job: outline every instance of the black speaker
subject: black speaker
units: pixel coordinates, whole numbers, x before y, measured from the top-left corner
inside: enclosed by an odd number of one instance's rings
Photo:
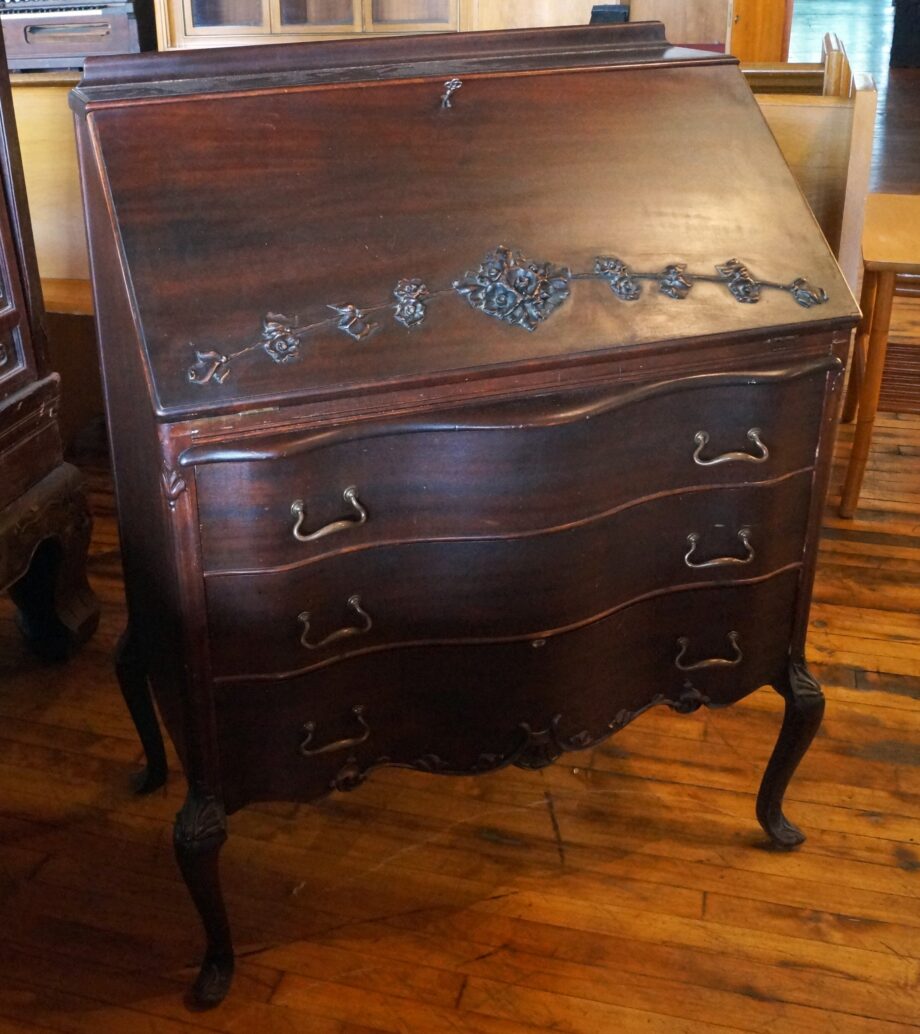
[[[598,4],[593,6],[590,21],[590,25],[601,24],[611,24],[624,23],[628,21],[629,7],[625,4]]]
[[[890,60],[891,67],[900,68],[920,68],[920,0],[896,0],[894,24]]]

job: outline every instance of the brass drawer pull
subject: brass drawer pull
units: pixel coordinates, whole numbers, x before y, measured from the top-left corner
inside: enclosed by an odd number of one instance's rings
[[[330,523],[307,535],[300,530],[306,515],[303,500],[295,500],[291,506],[291,512],[295,518],[295,524],[292,532],[295,539],[301,542],[312,542],[333,533],[362,525],[368,520],[368,514],[366,510],[357,498],[355,485],[344,489],[343,496],[344,500],[353,508],[357,516],[356,518],[342,519]]]
[[[354,636],[365,634],[372,629],[372,620],[369,614],[361,608],[359,595],[355,594],[349,597],[347,604],[361,619],[362,624],[358,626],[351,626],[339,629],[331,633],[318,642],[312,643],[306,639],[310,630],[310,612],[306,611],[300,613],[297,618],[303,625],[303,630],[300,640],[301,644],[307,649],[314,650],[322,648],[335,641]]]
[[[692,559],[701,536],[695,532],[691,533],[686,537],[689,548],[684,557],[686,566],[695,569],[732,565],[744,565],[753,561],[756,553],[750,543],[750,528],[744,527],[738,531],[737,535],[747,554],[743,557],[725,556],[703,561],[697,561]]]
[[[352,709],[352,713],[362,729],[361,734],[355,737],[338,740],[316,748],[309,748],[315,732],[316,724],[313,720],[304,724],[303,729],[305,737],[299,748],[301,755],[305,757],[311,757],[325,754],[353,747],[363,743],[370,737],[370,728],[364,717],[364,705],[355,705]]]
[[[694,437],[696,448],[693,454],[693,460],[697,465],[706,466],[718,465],[729,462],[740,462],[761,463],[766,461],[769,456],[769,450],[760,437],[761,432],[759,428],[752,428],[747,431],[747,438],[759,452],[759,456],[740,451],[724,453],[711,459],[702,459],[701,454],[703,449],[708,443],[710,439],[708,432],[702,430],[697,432]]]
[[[677,640],[678,650],[674,663],[679,670],[687,672],[704,668],[719,667],[734,667],[741,663],[743,655],[738,642],[739,636],[735,630],[728,633],[728,639],[732,646],[735,656],[731,658],[710,658],[690,664],[683,663],[690,641],[688,637],[681,637]]]

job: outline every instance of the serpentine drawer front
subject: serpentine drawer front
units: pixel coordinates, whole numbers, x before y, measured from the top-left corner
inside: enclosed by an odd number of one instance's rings
[[[585,623],[635,599],[687,585],[760,578],[801,562],[813,472],[806,471],[760,485],[671,494],[631,506],[610,515],[548,532],[465,541],[429,542],[353,549],[268,574],[208,576],[207,589],[213,671],[218,677],[295,672],[352,652],[405,643],[538,637],[551,631]],[[255,643],[246,631],[255,626],[265,629]]]
[[[783,674],[798,578],[796,570],[754,585],[690,590],[639,603],[575,630],[540,640],[473,647],[423,646],[352,658],[300,678],[252,682],[220,689],[219,736],[225,790],[232,808],[256,799],[310,800],[333,789],[350,789],[383,761],[439,773],[471,774],[513,763],[533,769],[548,764],[564,752],[597,743],[653,703],[668,701],[679,710],[724,705]],[[600,686],[590,672],[604,670],[628,672],[628,677]]]
[[[684,712],[728,705],[767,684],[782,694],[787,712],[758,796],[756,817],[775,846],[794,848],[804,837],[782,814],[783,795],[820,722],[824,698],[805,666],[805,633],[844,362],[858,310],[732,57],[671,48],[656,22],[616,26],[370,40],[91,59],[72,100],[76,115],[129,612],[117,674],[146,751],[145,791],[166,780],[166,754],[148,686],[184,766],[189,791],[175,824],[176,857],[206,931],[207,952],[192,994],[197,1005],[216,1005],[230,988],[234,953],[216,865],[230,813],[255,800],[305,801],[352,788],[387,763],[443,774],[538,766],[600,742],[655,704]]]
[[[207,570],[260,570],[294,563],[332,551],[387,542],[533,532],[592,518],[630,502],[683,487],[766,481],[813,465],[826,370],[807,363],[779,376],[753,375],[745,380],[716,375],[636,388],[502,404],[430,418],[304,436],[268,446],[250,440],[236,454],[285,453],[276,459],[202,463],[197,472],[203,556]]]

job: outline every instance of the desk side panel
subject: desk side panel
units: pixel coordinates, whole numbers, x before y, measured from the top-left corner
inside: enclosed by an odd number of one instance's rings
[[[171,444],[169,428],[156,424],[118,234],[113,222],[104,173],[99,165],[91,125],[77,119],[77,145],[84,187],[84,201],[103,382],[130,627],[148,663],[157,704],[191,778],[207,780],[216,767],[210,760],[208,730],[211,716],[204,637],[195,637],[196,618],[194,584],[198,576],[196,514],[192,475],[178,480],[171,475]]]

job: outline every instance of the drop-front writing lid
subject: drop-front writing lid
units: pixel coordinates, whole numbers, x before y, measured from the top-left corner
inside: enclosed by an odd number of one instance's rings
[[[243,401],[285,400],[431,380],[510,364],[550,362],[627,345],[852,321],[856,306],[733,60],[669,48],[656,25],[303,45],[96,61],[75,95],[75,107],[86,114],[116,219],[158,407],[166,415],[225,408]]]

